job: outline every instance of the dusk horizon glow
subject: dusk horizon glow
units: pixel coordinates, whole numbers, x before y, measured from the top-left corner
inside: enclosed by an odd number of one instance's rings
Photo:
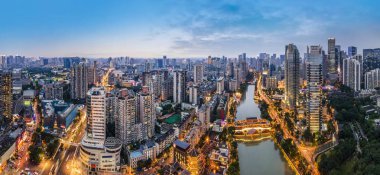
[[[380,4],[376,1],[336,1],[334,6],[327,0],[314,2],[302,1],[178,1],[169,0],[158,1],[80,1],[22,1],[2,2],[3,9],[0,14],[0,55],[22,55],[34,57],[57,57],[76,56],[97,58],[123,56],[146,58],[156,58],[164,56],[182,58],[204,58],[208,55],[234,57],[244,52],[251,58],[263,52],[269,53],[284,54],[286,44],[293,43],[304,53],[307,45],[321,45],[325,50],[327,46],[327,38],[334,37],[343,50],[352,45],[357,47],[360,54],[364,48],[378,48],[380,37],[377,33],[380,29],[380,12],[376,11]]]

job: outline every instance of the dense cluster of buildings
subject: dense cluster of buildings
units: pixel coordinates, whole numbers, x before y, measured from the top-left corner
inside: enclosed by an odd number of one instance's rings
[[[276,91],[274,99],[282,100],[288,109],[292,109],[298,114],[303,113],[311,132],[315,133],[323,130],[322,89],[325,84],[339,81],[362,95],[371,94],[372,90],[380,87],[380,49],[364,49],[362,56],[356,47],[350,45],[346,51],[336,44],[335,38],[328,38],[326,51],[319,45],[309,45],[302,59],[296,44],[286,45],[284,55],[261,53],[256,57],[248,57],[244,52],[236,58],[218,57],[209,56],[205,59],[183,59],[163,57],[155,59],[138,59],[127,57],[122,57],[93,60],[75,57],[57,58],[29,58],[18,56],[0,56],[0,117],[13,119],[13,114],[19,114],[27,124],[35,122],[32,105],[37,98],[41,101],[44,131],[60,136],[74,122],[79,110],[85,107],[87,119],[86,133],[80,144],[80,159],[87,172],[119,172],[125,164],[133,168],[139,168],[142,162],[156,159],[170,147],[174,147],[174,160],[177,166],[191,174],[201,174],[204,170],[205,155],[196,146],[207,130],[222,132],[225,122],[229,93],[238,90],[242,83],[246,81],[250,71],[254,70],[261,75],[261,85],[264,89]],[[218,143],[218,147],[213,149],[210,155],[210,159],[225,169],[228,167],[229,151],[225,143]],[[23,69],[26,63],[32,68]],[[121,152],[126,157],[120,157]],[[32,89],[35,85],[39,89]]]

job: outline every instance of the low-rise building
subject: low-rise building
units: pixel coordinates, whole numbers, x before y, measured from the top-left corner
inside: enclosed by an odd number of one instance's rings
[[[63,98],[63,85],[59,83],[55,82],[56,83],[45,84],[43,89],[44,91],[44,96],[46,100],[51,100],[55,99],[62,100]]]
[[[210,155],[210,160],[211,160],[218,163],[219,164],[225,166],[227,166],[229,161],[229,151],[227,147],[227,144],[223,142],[222,142],[218,144],[218,148],[217,149],[213,149]]]
[[[81,141],[80,158],[83,166],[89,174],[93,173],[110,172],[118,172],[120,169],[120,153],[122,145],[120,140],[116,138],[110,137],[105,140],[106,141],[92,139],[85,135],[85,138]]]
[[[266,89],[276,89],[277,87],[277,77],[275,76],[270,76],[266,78]]]
[[[196,149],[192,147],[189,143],[183,141],[177,140],[173,143],[174,149],[174,162],[179,164],[182,168],[188,171],[191,175],[195,175],[202,174],[204,170],[205,164],[205,156]]]

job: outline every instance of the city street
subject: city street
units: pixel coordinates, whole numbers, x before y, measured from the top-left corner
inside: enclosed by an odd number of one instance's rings
[[[310,147],[302,146],[296,138],[291,134],[289,132],[286,126],[285,125],[285,121],[282,120],[278,115],[277,111],[276,111],[274,106],[273,101],[266,96],[265,92],[263,92],[260,84],[262,80],[261,81],[262,77],[260,76],[257,82],[257,86],[258,92],[260,95],[260,99],[264,100],[269,106],[268,111],[269,114],[274,121],[281,126],[281,128],[284,134],[284,138],[289,138],[293,140],[301,154],[306,159],[308,163],[312,168],[313,174],[318,175],[319,173],[318,169],[317,168],[314,163],[313,158],[314,152],[316,148],[317,147]]]

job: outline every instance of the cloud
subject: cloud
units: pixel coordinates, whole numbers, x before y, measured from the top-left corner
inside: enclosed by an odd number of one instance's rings
[[[309,1],[299,0],[193,0],[164,0],[162,1],[124,1],[109,3],[93,3],[83,2],[76,5],[73,13],[66,14],[62,12],[72,10],[72,3],[63,2],[53,5],[49,5],[43,2],[30,4],[34,8],[22,7],[22,3],[18,3],[13,7],[19,7],[17,13],[13,13],[12,8],[6,8],[0,12],[0,20],[4,27],[0,28],[0,46],[3,53],[24,53],[36,56],[40,55],[53,56],[77,54],[81,56],[111,56],[126,55],[140,57],[155,57],[163,55],[172,55],[178,57],[194,57],[212,55],[223,55],[235,57],[243,51],[252,56],[262,52],[283,54],[285,45],[289,43],[295,43],[302,53],[308,44],[320,44],[326,48],[328,37],[336,37],[338,43],[344,47],[350,45],[354,45],[360,48],[379,47],[380,33],[380,13],[378,12],[379,2],[367,0],[360,1],[352,0],[338,1],[331,4],[330,0]]]

